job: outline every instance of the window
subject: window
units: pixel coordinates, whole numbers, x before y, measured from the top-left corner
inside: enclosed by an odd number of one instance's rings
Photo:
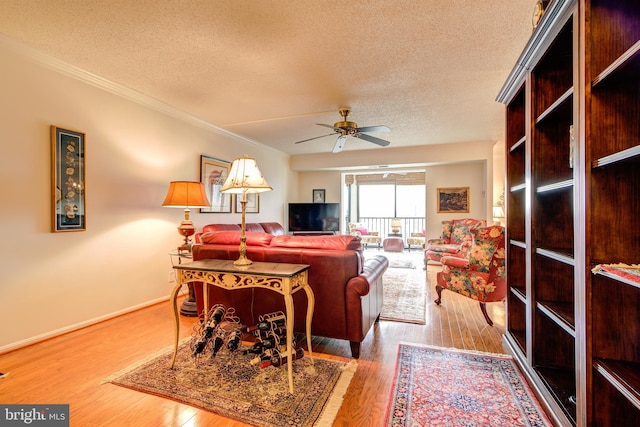
[[[358,208],[360,217],[375,217],[392,218],[396,217],[413,218],[425,218],[425,191],[426,193],[425,185],[405,185],[383,184],[372,184],[358,186]]]

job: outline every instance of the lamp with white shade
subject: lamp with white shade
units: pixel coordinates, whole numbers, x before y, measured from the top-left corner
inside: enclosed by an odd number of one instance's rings
[[[228,193],[237,194],[238,198],[241,194],[241,234],[239,252],[239,257],[233,264],[237,266],[246,266],[252,264],[252,261],[247,258],[246,254],[247,250],[246,245],[245,222],[246,208],[247,201],[246,194],[251,193],[258,193],[272,190],[272,188],[266,181],[259,169],[255,159],[245,156],[235,159],[232,164],[229,174],[220,191],[223,193]]]
[[[493,206],[493,216],[494,222],[498,225],[502,225],[502,221],[504,220],[505,216],[504,210],[501,206],[495,205],[497,206]]]

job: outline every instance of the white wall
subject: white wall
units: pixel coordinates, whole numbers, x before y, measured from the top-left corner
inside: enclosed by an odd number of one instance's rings
[[[3,245],[0,260],[0,351],[12,348],[165,298],[171,289],[169,282],[170,260],[168,252],[182,241],[176,229],[183,216],[183,210],[160,207],[171,180],[199,180],[200,155],[205,154],[230,161],[243,154],[254,156],[274,191],[261,194],[260,213],[248,215],[248,221],[283,221],[283,206],[298,188],[289,184],[298,178],[288,170],[289,156],[233,137],[195,120],[180,119],[151,107],[105,90],[98,78],[92,84],[77,79],[78,70],[71,68],[59,73],[61,63],[0,40],[0,114],[3,132],[0,162],[0,233]],[[87,230],[82,232],[51,233],[50,162],[50,124],[86,133],[86,176]],[[210,222],[240,222],[239,214],[200,214],[192,208],[192,217],[197,229]]]
[[[486,165],[480,161],[475,163],[435,166],[426,169],[427,195],[426,199],[427,207],[426,238],[435,238],[440,236],[442,231],[442,221],[457,218],[467,218],[484,219],[491,225],[491,219],[488,215],[487,204],[487,192]],[[437,213],[437,188],[445,187],[469,187],[470,196],[469,213]]]

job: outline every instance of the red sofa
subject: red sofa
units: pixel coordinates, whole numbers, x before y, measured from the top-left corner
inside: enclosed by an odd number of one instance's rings
[[[385,256],[379,255],[364,261],[360,239],[356,236],[344,235],[318,236],[294,236],[282,234],[275,235],[257,231],[247,231],[247,257],[253,261],[306,264],[311,266],[308,279],[315,296],[315,307],[311,330],[313,335],[350,341],[352,357],[359,358],[360,344],[379,317],[383,301],[383,289],[382,276],[390,264]],[[222,304],[228,307],[233,307],[243,324],[255,324],[259,315],[285,309],[282,296],[266,289],[253,288],[228,291],[214,286],[208,286],[210,304]],[[203,232],[198,234],[193,250],[193,259],[238,259],[240,230],[229,230],[230,224],[211,224],[203,227]],[[305,320],[307,300],[303,291],[293,295],[295,310],[294,328],[296,332],[305,333]],[[198,314],[203,312],[202,286],[194,286]],[[274,226],[270,229],[278,234],[281,227]],[[257,229],[255,225],[247,225],[246,230]]]

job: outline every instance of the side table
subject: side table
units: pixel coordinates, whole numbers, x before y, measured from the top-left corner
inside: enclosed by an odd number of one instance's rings
[[[195,292],[192,283],[187,283],[188,291],[188,295],[186,299],[184,299],[182,304],[180,308],[180,314],[186,317],[197,317],[198,315],[196,304]],[[169,252],[171,260],[172,266],[175,268],[176,263],[173,261],[177,259],[177,265],[181,265],[183,259],[186,260],[191,261],[193,257],[191,252],[176,250]]]
[[[183,264],[174,265],[177,283],[170,296],[170,300],[174,315],[175,325],[174,352],[170,367],[173,368],[177,355],[180,325],[176,301],[177,294],[182,285],[186,283],[201,283],[203,288],[204,307],[208,308],[208,299],[207,284],[229,290],[242,289],[257,287],[269,289],[283,295],[286,309],[286,336],[287,346],[286,350],[288,367],[289,391],[293,394],[293,363],[292,356],[294,317],[293,293],[303,289],[307,296],[306,330],[308,353],[312,364],[313,358],[311,342],[311,325],[315,301],[313,292],[308,282],[308,273],[310,265],[262,262],[254,262],[247,266],[235,266],[232,260],[204,259]],[[207,322],[207,312],[205,308],[203,322]]]

